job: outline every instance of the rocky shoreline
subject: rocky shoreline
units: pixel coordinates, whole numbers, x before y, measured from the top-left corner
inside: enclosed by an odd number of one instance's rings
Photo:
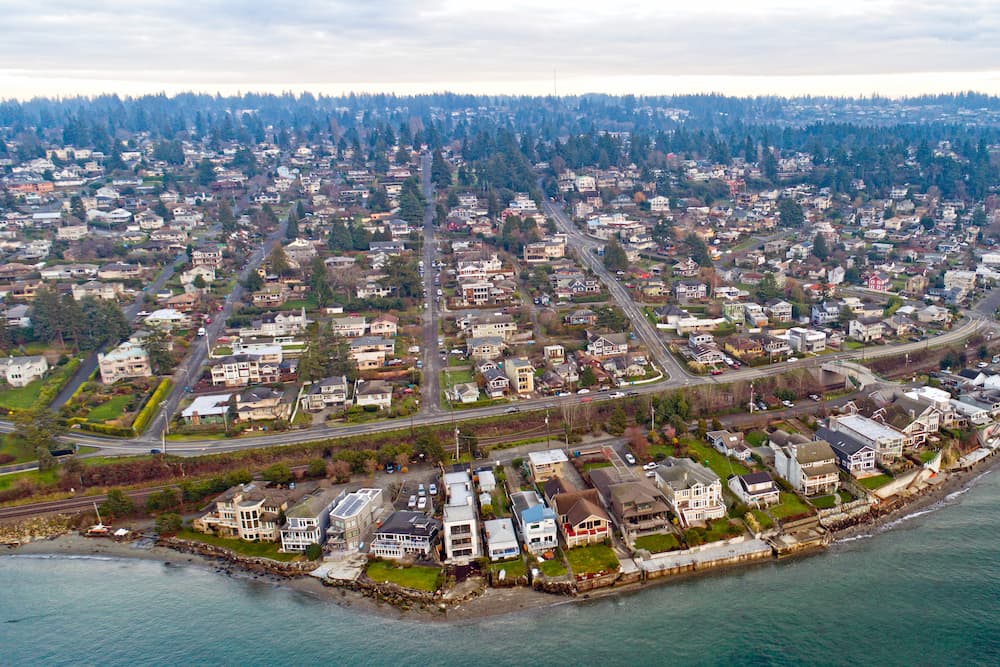
[[[156,561],[172,566],[189,566],[212,570],[223,575],[291,589],[319,600],[391,618],[437,622],[466,622],[574,602],[579,602],[634,592],[667,582],[711,573],[719,575],[748,565],[733,565],[594,589],[584,594],[560,595],[523,586],[495,588],[487,586],[474,586],[474,591],[453,597],[414,594],[378,585],[331,586],[305,573],[302,568],[271,568],[244,563],[227,557],[222,551],[210,553],[167,541],[151,545],[84,537],[67,531],[70,523],[66,517],[32,521],[28,524],[33,531],[21,545],[9,546],[7,553],[24,556],[104,557]],[[993,456],[971,470],[945,474],[940,482],[885,513],[868,515],[853,525],[830,531],[830,547],[843,548],[852,541],[872,537],[892,529],[908,519],[944,505],[952,495],[971,488],[977,480],[998,465],[1000,457]],[[767,559],[750,565],[776,562]],[[822,548],[808,553],[822,553]],[[4,533],[9,544],[10,535]]]

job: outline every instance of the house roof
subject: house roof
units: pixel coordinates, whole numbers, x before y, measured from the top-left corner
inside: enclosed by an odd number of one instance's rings
[[[718,476],[707,468],[686,458],[667,457],[656,469],[656,474],[663,483],[676,490],[688,489],[697,484],[708,486],[720,481]]]
[[[796,445],[795,450],[795,457],[800,465],[805,465],[825,461],[836,457],[829,443],[823,440],[817,440],[815,441]]]
[[[819,427],[816,432],[816,437],[826,441],[834,451],[842,456],[850,457],[862,450],[866,448],[872,449],[868,445],[846,434],[832,431],[826,427]]]

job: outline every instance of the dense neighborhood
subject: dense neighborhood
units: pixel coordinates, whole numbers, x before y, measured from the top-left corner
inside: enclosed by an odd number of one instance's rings
[[[858,136],[814,125],[834,102],[799,100],[765,123],[735,126],[704,112],[703,99],[577,100],[576,112],[513,98],[472,103],[434,96],[386,101],[366,96],[305,102],[288,97],[198,99],[196,113],[169,100],[130,100],[122,109],[0,106],[0,369],[0,408],[10,420],[0,443],[0,503],[26,504],[43,495],[77,503],[86,489],[102,490],[104,513],[116,520],[144,513],[119,486],[141,491],[157,535],[291,562],[324,561],[318,576],[333,584],[386,581],[431,593],[480,576],[493,585],[527,584],[552,592],[571,592],[822,548],[837,530],[898,506],[992,455],[1000,442],[1000,337],[995,337],[1000,275],[1000,149],[984,111],[960,131],[952,125],[966,102],[948,97],[937,112],[903,102],[837,107]],[[906,114],[914,114],[941,131],[917,132]],[[755,112],[733,100],[734,114]]]

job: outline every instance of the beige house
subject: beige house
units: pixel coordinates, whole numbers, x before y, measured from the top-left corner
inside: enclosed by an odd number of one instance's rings
[[[295,389],[290,389],[284,392],[283,392],[265,386],[248,388],[236,396],[236,410],[240,421],[266,421],[290,418],[295,398]]]
[[[112,384],[122,379],[150,377],[152,372],[149,356],[144,348],[129,341],[125,341],[107,354],[98,353],[98,363],[102,381],[106,384]]]
[[[537,483],[543,483],[551,478],[561,476],[563,465],[568,462],[568,456],[561,450],[556,449],[552,450],[537,452],[532,452],[528,454],[528,463],[532,478]]]
[[[509,358],[504,363],[504,367],[505,373],[511,382],[511,386],[516,393],[521,394],[528,394],[534,392],[534,369],[529,361],[523,358]]]
[[[726,513],[726,507],[722,495],[722,486],[720,478],[713,472],[704,466],[685,458],[668,457],[656,468],[655,475],[656,485],[663,493],[672,510],[685,527],[695,523],[723,517]]]
[[[280,513],[288,508],[300,495],[285,489],[269,489],[257,487],[254,482],[229,489],[217,499],[213,510],[193,522],[193,529],[205,533],[213,533],[223,537],[236,538],[248,541],[277,542],[280,536],[277,521]]]
[[[807,495],[834,492],[839,482],[839,469],[836,463],[836,456],[830,445],[823,440],[806,443],[790,443],[784,446],[772,447],[775,455],[775,468],[780,476],[787,480],[795,489]]]

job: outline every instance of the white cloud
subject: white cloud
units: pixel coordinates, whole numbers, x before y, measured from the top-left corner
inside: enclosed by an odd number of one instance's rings
[[[905,81],[911,92],[926,92],[962,81],[994,93],[995,78],[975,74],[1000,60],[1000,12],[993,2],[972,0],[948,7],[922,0],[847,0],[806,3],[796,0],[715,0],[658,2],[574,0],[479,2],[468,0],[333,0],[307,0],[290,4],[247,0],[198,2],[188,6],[158,0],[148,2],[52,0],[40,5],[22,0],[0,0],[0,81],[3,95],[64,94],[75,92],[140,92],[148,90],[347,89],[440,90],[446,88],[487,92],[548,92],[553,68],[558,68],[563,92],[617,88],[622,81],[660,86],[703,82],[703,90],[752,82],[772,87],[801,86],[801,92],[832,92],[821,87],[852,81],[876,84],[883,93]]]

